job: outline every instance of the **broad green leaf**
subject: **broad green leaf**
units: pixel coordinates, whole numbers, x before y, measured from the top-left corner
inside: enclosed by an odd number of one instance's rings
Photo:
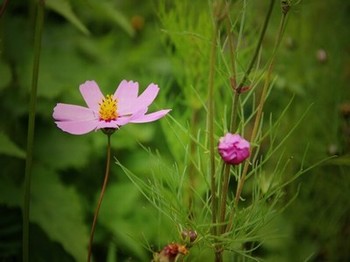
[[[20,148],[13,142],[10,139],[5,133],[1,132],[0,133],[0,154],[3,154],[15,157],[24,158],[25,158],[25,151]]]
[[[70,2],[67,0],[47,0],[46,3],[47,7],[56,12],[64,17],[78,29],[82,32],[87,35],[89,35],[89,31],[85,26],[79,19],[75,14],[72,9]]]
[[[48,235],[52,240],[57,241],[62,244],[65,250],[73,256],[78,261],[83,261],[86,259],[89,235],[87,226],[84,222],[84,212],[77,192],[71,186],[67,186],[62,183],[56,173],[42,167],[38,167],[33,170],[32,180],[31,215],[30,219],[41,227]]]

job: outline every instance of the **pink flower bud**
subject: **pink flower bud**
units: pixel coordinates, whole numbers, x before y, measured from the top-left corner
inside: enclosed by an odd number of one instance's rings
[[[219,153],[223,160],[228,164],[230,164],[237,165],[241,163],[250,156],[250,146],[249,142],[242,138],[240,135],[236,134],[227,133],[225,136],[220,138],[218,148]]]

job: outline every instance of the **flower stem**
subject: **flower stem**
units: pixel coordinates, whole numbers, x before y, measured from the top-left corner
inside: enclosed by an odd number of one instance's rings
[[[282,37],[283,29],[284,31],[285,19],[286,17],[284,13],[281,20],[280,27],[277,38],[277,40],[273,56],[269,64],[269,65],[263,88],[258,107],[258,109],[254,124],[252,133],[251,137],[251,141],[254,141],[256,138],[258,129],[262,115],[264,103],[265,103],[267,93],[271,78],[272,70],[277,49],[280,43]],[[237,205],[240,197],[245,180],[246,175],[248,170],[249,161],[248,160],[245,164],[242,177],[241,176],[236,194],[235,201],[236,205]]]
[[[220,192],[220,206],[219,208],[220,212],[219,219],[219,223],[221,226],[220,234],[223,234],[226,228],[224,224],[226,215],[226,205],[227,199],[228,189],[230,178],[230,169],[231,171],[230,165],[224,163],[223,179],[222,186]],[[229,14],[229,4],[226,9],[225,15],[226,27],[227,34],[229,47],[230,60],[232,73],[231,74],[231,84],[233,91],[236,85],[236,81],[235,77],[236,75],[235,58],[235,54],[233,36],[231,32],[231,26]],[[232,108],[231,121],[231,125],[230,130],[233,130],[233,125],[234,125],[232,116],[235,115],[235,110],[237,107],[233,100]]]
[[[92,247],[96,224],[99,212],[102,202],[103,198],[106,188],[109,176],[110,170],[110,158],[111,152],[110,139],[111,135],[112,134],[106,133],[107,137],[107,155],[106,168],[104,180],[101,192],[99,198],[97,206],[95,211],[91,230],[89,242],[88,253],[87,261],[90,262],[91,258],[92,251]]]
[[[272,57],[269,64],[265,80],[258,107],[251,136],[250,141],[254,141],[257,136],[258,128],[260,125],[263,109],[270,84],[272,71],[277,51],[281,41],[285,26],[286,18],[286,13],[283,13],[281,18],[280,25]],[[249,165],[249,161],[252,155],[252,153],[245,163],[243,168],[242,175],[239,180],[236,193],[234,202],[235,208],[237,207],[239,202],[248,171]],[[233,223],[234,212],[232,212],[230,216],[229,223],[226,230],[230,230]]]
[[[216,226],[217,218],[217,204],[216,187],[215,164],[215,153],[214,130],[214,79],[215,73],[216,55],[217,41],[218,27],[215,20],[214,22],[213,29],[212,43],[211,47],[210,60],[209,79],[208,84],[208,125],[209,147],[210,167],[211,189],[211,197],[212,219],[213,226],[212,231],[215,236],[217,232]]]
[[[45,4],[44,0],[41,1],[38,1],[37,10],[35,29],[34,38],[34,56],[32,77],[31,94],[30,92],[29,112],[27,138],[26,162],[25,167],[24,190],[23,217],[23,225],[22,246],[23,250],[22,257],[24,262],[29,262],[29,223],[30,203],[31,181],[33,158],[33,148],[34,140],[35,122],[37,93],[40,59],[41,47],[41,43],[44,21],[44,12]],[[6,1],[3,7],[5,8]]]
[[[270,4],[264,23],[254,54],[244,75],[241,81],[237,87],[236,81],[236,77],[234,55],[234,45],[232,35],[230,32],[230,23],[228,13],[226,13],[226,24],[230,54],[230,59],[232,70],[231,85],[234,92],[234,97],[233,97],[231,114],[230,131],[233,132],[236,127],[237,111],[239,103],[239,98],[242,89],[255,63],[258,56],[261,45],[265,35],[269,20],[270,19],[274,3],[274,0],[271,0]],[[222,234],[231,227],[224,225],[226,214],[226,206],[228,187],[230,179],[230,166],[225,164],[224,173],[224,178],[221,190],[221,198],[219,223],[222,224],[220,232]],[[238,185],[239,191],[241,185]],[[247,163],[246,161],[247,169],[248,167]],[[232,211],[231,217],[233,213]]]
[[[246,82],[255,63],[258,57],[259,52],[266,32],[271,15],[275,1],[276,0],[271,0],[270,3],[268,11],[266,16],[265,19],[262,30],[260,34],[258,42],[251,60],[249,64],[247,69],[244,74],[243,77],[237,87],[235,87],[236,92],[234,97],[232,114],[231,119],[231,131],[234,128],[236,119],[236,114],[238,103],[239,96],[245,83]]]
[[[231,166],[228,164],[224,164],[224,179],[221,190],[220,201],[221,199],[220,207],[219,224],[221,224],[221,228],[220,233],[221,234],[225,233],[226,226],[225,225],[226,210],[226,206],[228,191],[230,175]]]

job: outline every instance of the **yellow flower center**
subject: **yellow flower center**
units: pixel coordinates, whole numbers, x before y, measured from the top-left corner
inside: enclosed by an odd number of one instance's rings
[[[101,101],[103,102],[99,103],[100,108],[99,111],[99,119],[104,121],[109,122],[113,120],[116,120],[118,116],[117,111],[117,100],[112,97],[114,96],[110,95],[108,95]]]

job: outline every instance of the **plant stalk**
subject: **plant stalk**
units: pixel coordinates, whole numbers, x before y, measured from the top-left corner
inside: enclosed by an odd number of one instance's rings
[[[103,184],[99,198],[97,206],[95,211],[92,225],[89,242],[88,253],[87,261],[90,262],[92,253],[92,247],[94,236],[97,220],[99,212],[102,202],[105,192],[109,176],[110,170],[110,160],[111,152],[110,139],[111,135],[110,133],[106,133],[107,137],[107,155],[106,168],[104,180]]]
[[[210,166],[211,190],[211,197],[212,217],[212,221],[213,225],[212,232],[215,236],[217,234],[217,230],[216,226],[217,220],[217,204],[218,206],[216,193],[215,158],[215,152],[214,129],[214,82],[215,72],[216,56],[217,40],[218,28],[216,22],[214,20],[212,43],[210,57],[210,67],[209,71],[208,92],[208,128],[209,144]]]
[[[23,222],[22,249],[22,254],[23,262],[29,262],[29,223],[30,205],[31,183],[33,160],[34,135],[35,131],[35,120],[36,110],[37,92],[40,60],[42,35],[44,23],[44,18],[45,0],[40,0],[42,1],[38,1],[37,10],[36,20],[35,24],[34,43],[34,54],[33,67],[31,88],[29,106],[29,112],[28,125],[27,138],[26,161],[25,167],[24,188],[23,218],[22,224]],[[5,8],[6,2],[5,2],[3,7]]]
[[[251,136],[250,141],[255,141],[262,116],[263,109],[270,84],[273,67],[277,51],[281,41],[285,26],[286,18],[287,13],[283,13],[281,18],[280,25],[272,57],[269,64],[263,88],[258,106],[257,112],[254,123],[253,130]],[[250,157],[246,161],[244,165],[241,178],[239,180],[236,193],[235,198],[234,204],[236,209],[238,205],[246,178],[248,172],[250,159],[252,155],[252,151]],[[233,222],[234,211],[230,216],[229,223],[227,227],[227,231],[231,229]]]

